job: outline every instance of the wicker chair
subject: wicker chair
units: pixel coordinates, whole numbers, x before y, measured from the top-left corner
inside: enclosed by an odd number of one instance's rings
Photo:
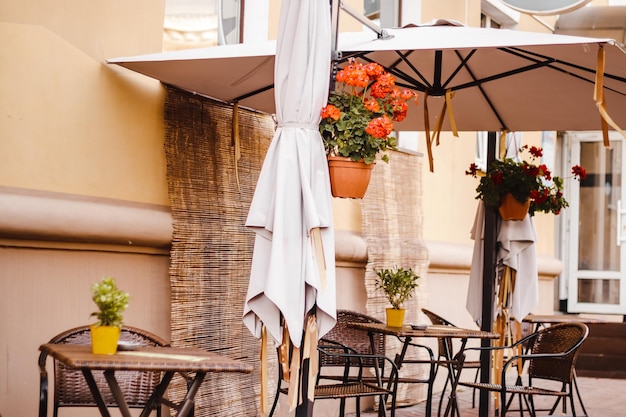
[[[502,384],[479,383],[473,382],[460,382],[459,385],[500,393],[500,416],[505,417],[515,395],[520,396],[520,415],[522,411],[522,398],[532,417],[536,415],[534,396],[551,396],[557,398],[549,413],[553,414],[561,400],[569,399],[572,415],[576,417],[576,410],[573,392],[573,383],[575,372],[575,364],[579,349],[589,333],[588,326],[582,323],[562,323],[545,328],[533,333],[510,346],[498,347],[470,348],[477,350],[486,349],[490,350],[503,349],[511,349],[516,346],[528,344],[529,351],[523,354],[510,357],[503,366],[501,377]],[[519,358],[523,360],[525,369],[527,366],[527,385],[522,384],[516,372],[507,375],[510,367],[514,368]],[[518,381],[513,384],[507,384],[507,377],[511,378],[515,377]],[[555,382],[560,384],[560,390],[554,387]],[[585,415],[587,414],[581,403]]]
[[[81,371],[68,369],[63,365],[54,360],[54,401],[53,416],[57,417],[59,408],[64,407],[97,407]],[[143,408],[160,380],[160,374],[153,372],[125,371],[116,373],[116,377],[123,392],[130,408]],[[128,326],[123,326],[119,341],[137,343],[143,346],[169,346],[166,341],[155,335],[140,329]],[[72,329],[59,334],[51,339],[50,343],[87,345],[91,343],[90,326],[86,325]],[[47,417],[48,395],[48,375],[46,369],[47,354],[42,352],[39,357],[40,379],[40,398],[39,417]],[[102,372],[94,372],[94,377],[102,393],[106,406],[116,407],[116,403],[112,395]],[[157,416],[161,415],[160,406],[157,410]]]
[[[394,417],[397,386],[398,382],[398,373],[394,362],[384,355],[385,349],[384,336],[377,337],[376,342],[377,355],[371,355],[370,340],[367,333],[351,328],[347,323],[357,321],[378,321],[362,314],[341,310],[337,310],[337,325],[319,341],[318,349],[319,355],[319,367],[318,382],[315,388],[315,400],[332,399],[340,399],[340,417],[345,416],[345,400],[353,397],[356,401],[356,415],[360,417],[360,397],[379,396],[382,400],[381,404],[386,404],[386,399],[390,397],[390,415]],[[283,373],[279,366],[279,381],[273,405],[268,417],[272,417],[276,409],[280,394],[287,394],[288,390],[283,385]],[[373,368],[379,371],[378,376],[374,376],[366,371]],[[389,370],[385,375],[385,369]]]
[[[322,354],[320,358],[320,366],[319,381],[330,380],[345,383],[368,384],[382,387],[381,380],[387,390],[381,398],[390,406],[392,416],[395,411],[395,385],[402,383],[411,383],[428,384],[427,406],[430,410],[432,393],[432,383],[434,379],[434,356],[432,351],[429,347],[411,342],[406,344],[426,351],[429,359],[405,359],[402,364],[412,364],[429,365],[428,377],[424,379],[404,376],[396,366],[396,362],[388,359],[386,352],[385,336],[379,332],[374,334],[374,348],[377,356],[372,356],[371,342],[368,332],[353,328],[350,323],[382,323],[379,319],[361,313],[339,309],[337,313],[337,323],[324,337],[320,344],[327,354],[329,346],[335,346],[334,350],[337,351],[336,346],[341,346],[346,356]],[[356,414],[360,415],[360,396],[348,395],[340,399],[340,415],[344,416],[345,402],[346,398],[356,398]],[[349,364],[360,369],[356,375],[345,368],[347,364],[346,357],[350,355],[358,355],[352,358]],[[278,400],[279,392],[286,393],[286,389],[279,386],[270,417],[271,417]],[[331,370],[344,366],[344,373],[339,375]],[[362,373],[368,368],[369,372]]]
[[[436,360],[435,375],[436,375],[442,365],[447,373],[448,360],[446,360],[445,351],[446,347],[443,343],[447,343],[447,347],[451,353],[454,353],[451,339],[445,340],[440,338],[438,341],[438,359]],[[433,312],[422,307],[422,312],[427,316],[433,325],[438,325],[456,327],[454,324],[444,318]],[[468,369],[476,369],[474,381],[477,383],[481,365],[480,361],[465,361],[463,364],[463,370]],[[446,378],[442,391],[438,410],[438,414],[441,415],[441,411],[445,394],[449,383],[449,378]],[[475,408],[475,397],[476,389],[474,389],[472,396],[472,408]],[[452,361],[451,365],[456,372],[458,365],[456,361]]]

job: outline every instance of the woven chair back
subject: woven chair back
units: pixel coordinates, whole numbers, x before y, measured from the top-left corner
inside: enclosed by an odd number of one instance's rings
[[[59,407],[95,407],[96,404],[80,370],[72,370],[55,360],[54,371],[54,413],[56,417]],[[160,373],[143,371],[118,371],[115,375],[130,408],[143,407],[147,402],[151,394],[160,380]],[[166,341],[155,335],[140,329],[128,326],[124,326],[121,331],[120,341],[129,342],[145,346],[169,346]],[[87,345],[91,344],[90,326],[81,326],[62,333],[51,339],[49,343]],[[102,371],[93,371],[94,376],[106,405],[116,407],[117,403],[112,395]]]
[[[445,319],[437,314],[429,310],[422,308],[422,312],[427,316],[433,325],[439,325],[444,326],[457,327],[449,321]],[[445,351],[446,345],[443,343],[446,343],[449,351],[452,355],[454,353],[451,339],[438,338],[438,357],[445,357]]]
[[[535,337],[531,339],[530,350],[531,354],[546,354],[561,353],[569,351],[568,355],[561,357],[532,358],[529,362],[528,374],[530,378],[553,380],[568,383],[572,382],[574,375],[575,364],[579,351],[580,347],[588,335],[588,327],[582,323],[562,323],[553,325],[537,332]]]
[[[362,330],[352,328],[348,323],[381,323],[380,320],[364,314],[347,310],[337,310],[337,322],[331,331],[324,336],[324,339],[339,343],[353,349],[359,354],[371,354],[371,343],[368,333]],[[321,355],[320,362],[320,366],[344,366],[345,362],[345,358],[341,358],[325,355]],[[374,334],[375,353],[385,356],[385,339],[383,334]],[[362,363],[366,367],[374,367],[374,360],[365,358]],[[382,367],[384,363],[379,363],[378,366]]]

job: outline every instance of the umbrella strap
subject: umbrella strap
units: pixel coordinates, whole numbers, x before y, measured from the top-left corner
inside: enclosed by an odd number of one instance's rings
[[[314,393],[318,372],[318,364],[319,358],[317,353],[318,333],[317,323],[315,315],[310,315],[307,319],[307,323],[304,338],[304,340],[302,360],[309,359],[309,371],[307,376],[308,378],[308,385],[307,399],[310,400],[314,398]]]
[[[426,144],[428,156],[430,172],[434,172],[434,164],[432,150],[432,143],[429,125],[429,121],[428,98],[428,93],[426,90],[424,100],[424,125],[426,141]]]
[[[452,100],[455,94],[451,89],[446,89],[445,100],[435,127],[432,138],[431,137],[429,122],[429,113],[427,101],[428,99],[428,92],[425,92],[424,103],[424,125],[429,162],[430,172],[434,172],[434,164],[432,150],[432,145],[435,141],[437,146],[440,144],[440,135],[444,118],[448,114],[450,125],[452,132],[455,137],[459,136],[453,109]]]
[[[261,416],[264,417],[267,415],[267,403],[268,381],[268,365],[267,342],[267,329],[265,325],[262,326],[261,341],[261,350],[260,354],[261,358],[261,364],[260,375],[261,379],[260,396],[260,408]]]
[[[609,147],[608,126],[609,125],[615,130],[621,133],[621,135],[626,139],[626,134],[612,119],[609,115],[606,109],[606,105],[603,87],[603,83],[605,64],[605,50],[601,45],[598,50],[595,83],[594,100],[598,108],[601,117],[602,133],[605,147]]]
[[[437,147],[439,144],[439,138],[444,118],[447,112],[450,121],[450,125],[452,132],[455,137],[459,137],[452,105],[452,98],[454,97],[455,93],[448,89],[447,88],[445,96],[445,101],[438,119],[437,124],[435,130],[436,141]]]
[[[312,242],[314,249],[318,272],[320,279],[320,284],[322,289],[327,290],[326,267],[324,249],[322,244],[321,231],[319,227],[316,227],[311,230],[310,234]]]
[[[236,181],[238,190],[240,191],[240,184],[238,170],[238,162],[241,157],[240,141],[239,128],[239,120],[238,101],[235,101],[233,106],[232,127],[232,144],[234,147],[234,162]]]
[[[291,360],[289,380],[288,398],[289,410],[292,411],[296,408],[299,402],[300,380],[300,366],[301,362],[300,353],[300,348],[294,346],[293,348]]]

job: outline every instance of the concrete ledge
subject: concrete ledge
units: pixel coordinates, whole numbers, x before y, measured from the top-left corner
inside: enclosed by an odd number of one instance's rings
[[[425,241],[429,254],[429,270],[451,273],[468,274],[471,267],[471,263],[473,252],[473,244],[466,244],[450,242],[436,241]],[[555,257],[541,254],[537,254],[538,271],[540,279],[552,279],[563,271],[563,262]]]
[[[343,230],[335,230],[335,257],[337,266],[360,266],[364,267],[368,259],[367,244],[364,238],[359,234],[355,232]]]
[[[0,187],[0,237],[28,241],[78,242],[111,245],[138,246],[161,248],[168,248],[171,243],[173,227],[171,214],[168,207],[101,198],[78,196],[68,194]]]

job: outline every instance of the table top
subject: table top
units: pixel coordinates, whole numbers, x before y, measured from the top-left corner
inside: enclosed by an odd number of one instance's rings
[[[397,327],[390,327],[382,323],[355,323],[350,323],[351,327],[367,331],[371,331],[388,335],[403,337],[422,337],[445,338],[455,338],[462,339],[467,338],[490,339],[496,339],[501,336],[496,333],[477,330],[466,329],[442,325],[430,325],[423,329],[414,329],[409,326]]]
[[[131,351],[119,351],[113,355],[92,354],[90,345],[54,344],[42,344],[38,350],[45,352],[70,368],[80,369],[119,370],[191,372],[237,372],[248,373],[252,372],[253,367],[235,359],[196,348],[152,347],[139,347]]]
[[[532,323],[546,323],[550,324],[565,323],[571,323],[575,322],[582,323],[600,323],[604,320],[590,318],[586,318],[575,315],[569,315],[565,314],[561,315],[540,315],[528,314],[523,320],[523,322]]]

